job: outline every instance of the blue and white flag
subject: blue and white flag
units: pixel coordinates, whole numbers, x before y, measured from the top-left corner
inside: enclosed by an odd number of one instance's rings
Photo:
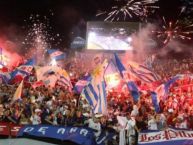
[[[160,108],[157,96],[157,93],[153,92],[151,92],[152,101],[154,108],[157,114],[158,113],[160,112]]]
[[[78,80],[78,81],[75,85],[75,91],[80,94],[85,86],[91,81],[91,75],[88,73],[86,73],[82,78]]]
[[[6,83],[7,84],[11,78],[10,74],[8,72],[4,72],[0,71],[0,78],[2,79],[3,83]]]
[[[66,54],[63,52],[56,49],[52,49],[48,50],[48,52],[49,56],[50,54],[50,58],[56,60],[56,61],[65,59],[66,58]]]
[[[17,66],[17,70],[18,70],[24,73],[29,74],[30,74],[34,67],[35,63],[35,58],[31,59],[29,59],[26,63],[18,67]]]
[[[125,80],[127,84],[128,90],[129,88],[130,93],[132,96],[135,102],[137,102],[140,96],[137,85],[136,86],[135,82],[129,79],[127,72],[125,68],[121,62],[118,56],[116,55],[118,54],[114,54],[117,67],[123,79],[125,79]]]
[[[91,81],[89,82],[87,86],[85,86],[81,94],[93,108],[94,113],[99,113],[106,114],[107,112],[106,90],[106,86],[104,78],[104,72],[108,64],[107,60],[106,59],[103,63],[96,67],[92,73],[91,77]]]
[[[172,84],[175,83],[179,78],[180,80],[180,76],[176,76],[170,79],[170,80],[163,84],[162,84],[156,88],[154,92],[153,91],[154,97],[156,94],[157,101],[159,104],[161,98],[162,99],[164,100],[167,99],[167,96],[169,92],[169,90]]]
[[[121,82],[122,79],[120,74],[119,71],[115,65],[111,60],[110,62],[109,62],[104,74],[105,81],[107,86],[107,90],[110,89],[118,87]]]
[[[150,83],[160,80],[161,77],[150,69],[143,65],[133,62],[130,61],[127,65],[128,65],[128,70],[130,74],[131,75],[135,77],[137,79],[142,81],[146,83]]]
[[[25,77],[29,75],[29,74],[23,71],[16,69],[14,71],[10,73],[11,77],[11,80],[10,78],[9,83],[11,82],[12,83],[20,83]]]
[[[112,138],[117,135],[116,134],[115,132],[110,132],[102,131],[99,137],[96,138],[96,145],[105,145],[105,142],[114,139]]]

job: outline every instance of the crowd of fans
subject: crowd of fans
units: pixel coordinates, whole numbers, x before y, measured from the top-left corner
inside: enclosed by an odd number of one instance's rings
[[[22,93],[22,99],[15,101],[12,100],[13,96],[18,85],[10,85],[0,84],[0,122],[5,122],[24,125],[29,124],[35,125],[40,124],[60,125],[69,126],[83,126],[87,125],[96,130],[96,136],[98,137],[102,131],[112,131],[119,133],[121,129],[126,129],[127,131],[126,135],[130,144],[136,144],[137,140],[137,134],[142,130],[163,130],[168,127],[183,128],[193,130],[193,79],[190,75],[185,78],[174,83],[170,89],[169,93],[164,101],[161,99],[159,103],[160,109],[159,113],[156,113],[152,103],[150,92],[140,92],[140,98],[138,102],[134,102],[132,97],[127,90],[122,92],[113,90],[108,91],[108,114],[106,115],[96,114],[94,115],[91,108],[88,104],[86,100],[76,93],[65,90],[60,86],[56,85],[56,88],[46,88],[44,85],[35,89],[32,86],[24,87]],[[153,68],[163,79],[167,79],[177,74],[192,73],[193,71],[193,61],[190,59],[180,61],[174,60],[169,60],[165,62],[160,62],[158,61],[153,64]],[[123,116],[127,117],[128,121],[126,126],[121,126],[117,120],[117,116]],[[111,144],[119,143],[115,141]]]

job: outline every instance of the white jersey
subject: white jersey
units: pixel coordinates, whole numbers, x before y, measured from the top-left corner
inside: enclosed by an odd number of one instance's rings
[[[39,116],[35,114],[36,115],[32,115],[30,119],[33,125],[36,125],[41,124],[41,120],[40,116]]]
[[[154,119],[152,119],[148,121],[148,129],[151,130],[157,130],[158,129],[156,120]]]
[[[94,122],[93,119],[89,119],[88,122],[88,127],[93,129],[98,131],[95,133],[96,138],[97,137],[100,135],[101,131],[101,124],[99,122],[97,123]]]
[[[127,123],[126,127],[127,131],[127,136],[131,136],[135,135],[135,127],[136,123],[135,119],[130,119]]]

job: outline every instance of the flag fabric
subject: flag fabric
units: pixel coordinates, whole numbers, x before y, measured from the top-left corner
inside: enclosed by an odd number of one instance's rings
[[[67,71],[61,68],[60,69],[59,68],[57,72],[56,72],[58,76],[57,84],[61,86],[65,86],[63,87],[67,86],[69,91],[72,91],[73,86],[72,85],[70,78],[67,72],[65,72]]]
[[[150,83],[160,80],[160,76],[154,72],[150,69],[143,65],[133,62],[129,61],[127,65],[128,65],[128,69],[129,73],[137,79],[142,81],[146,83]]]
[[[130,93],[132,96],[135,102],[137,102],[139,98],[140,94],[139,93],[138,88],[134,81],[133,81],[128,78],[128,73],[122,63],[117,55],[118,54],[114,54],[117,67],[123,79],[126,81],[128,89],[130,92]]]
[[[20,83],[28,74],[26,72],[18,70],[19,69],[15,69],[14,71],[10,73],[11,77],[11,80],[10,78],[9,83],[14,83],[12,84]]]
[[[51,59],[53,59],[57,61],[60,60],[65,59],[66,55],[65,53],[56,49],[52,49],[48,50],[48,52],[49,56],[50,54]]]
[[[85,100],[86,99],[90,106],[92,106],[94,109],[96,107],[98,99],[98,96],[95,90],[94,89],[94,88],[90,82],[87,86],[85,86],[81,94],[83,97],[84,95]]]
[[[35,63],[35,59],[32,59],[28,60],[25,64],[18,67],[13,71],[11,73],[11,77],[10,82],[13,83],[17,83],[22,81],[20,80],[22,80],[27,76],[29,76],[34,67]]]
[[[157,93],[153,92],[151,92],[152,102],[155,109],[156,113],[159,113],[160,112],[160,108],[159,103],[157,97]]]
[[[172,84],[174,84],[179,78],[180,80],[180,76],[176,76],[172,78],[164,84],[165,95],[163,96],[164,98],[162,99],[166,99],[167,96],[166,96],[169,92],[169,90]]]
[[[54,74],[47,76],[43,81],[44,85],[48,87],[54,88],[58,79],[58,76]]]
[[[49,86],[54,87],[56,83],[59,85],[64,86],[68,86],[71,91],[72,87],[72,86],[69,75],[68,74],[65,70],[59,67],[55,66],[43,66],[45,67],[36,68],[36,70],[37,80],[40,81],[42,80],[46,86]]]
[[[32,86],[35,90],[36,88],[44,85],[43,81],[37,81],[33,83]]]
[[[157,87],[153,93],[155,96],[156,94],[157,100],[158,104],[161,98],[162,99],[164,100],[167,99],[167,96],[169,92],[169,90],[172,84],[175,83],[179,78],[180,80],[180,76],[176,76],[172,78],[165,83],[160,85],[160,86]]]
[[[11,78],[10,74],[7,72],[0,71],[0,78],[2,79],[2,83],[6,83],[7,84]]]
[[[106,81],[107,90],[110,89],[115,88],[113,87],[118,87],[118,86],[120,83],[122,79],[121,78],[121,74],[120,76],[119,70],[118,70],[113,62],[114,61],[110,61],[108,64],[108,65],[104,73],[105,83]]]
[[[63,87],[67,86],[69,89],[69,91],[71,91],[73,87],[71,83],[70,79],[69,79],[66,77],[60,75],[57,81],[57,84],[61,86],[65,86]]]
[[[88,73],[86,73],[83,77],[79,79],[77,83],[76,83],[74,88],[76,92],[80,94],[85,86],[91,81],[91,75]]]
[[[98,97],[97,104],[94,110],[94,113],[98,113],[105,114],[107,113],[107,105],[106,92],[106,88],[105,81],[102,81],[100,85],[97,86],[98,90],[97,89],[98,93]]]
[[[18,67],[17,68],[18,70],[23,72],[29,75],[33,69],[35,64],[35,59],[33,58],[34,59],[29,59],[25,64]]]
[[[109,141],[114,139],[112,138],[116,136],[116,132],[112,132],[108,131],[109,132],[105,131],[102,131],[99,137],[96,138],[96,145],[105,145],[106,143],[104,142]]]
[[[94,114],[95,113],[100,113],[105,114],[107,113],[107,109],[106,92],[106,85],[104,79],[104,72],[108,64],[107,60],[105,60],[102,64],[98,65],[93,71],[91,75],[91,80],[84,88],[81,94],[86,99],[88,103],[92,106]]]
[[[13,98],[12,102],[13,101],[17,101],[15,100],[21,99],[22,92],[23,84],[23,80],[22,80],[15,92]]]

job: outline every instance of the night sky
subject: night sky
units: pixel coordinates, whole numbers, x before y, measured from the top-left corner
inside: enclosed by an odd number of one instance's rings
[[[24,0],[0,0],[0,34],[8,35],[9,38],[13,33],[20,34],[24,33],[22,28],[29,24],[24,23],[24,20],[29,18],[30,14],[38,14],[44,16],[50,16],[50,13],[54,12],[54,16],[50,17],[50,23],[51,26],[54,32],[59,32],[61,35],[64,41],[62,45],[64,47],[68,47],[70,42],[74,35],[78,35],[84,37],[85,37],[86,25],[86,21],[99,21],[101,20],[95,17],[97,10],[102,9],[109,9],[114,2],[111,0]],[[181,1],[179,0],[160,0],[157,4],[161,7],[151,17],[156,19],[158,17],[165,16],[169,19],[176,19],[180,11]],[[16,28],[15,33],[9,30],[10,26]]]

